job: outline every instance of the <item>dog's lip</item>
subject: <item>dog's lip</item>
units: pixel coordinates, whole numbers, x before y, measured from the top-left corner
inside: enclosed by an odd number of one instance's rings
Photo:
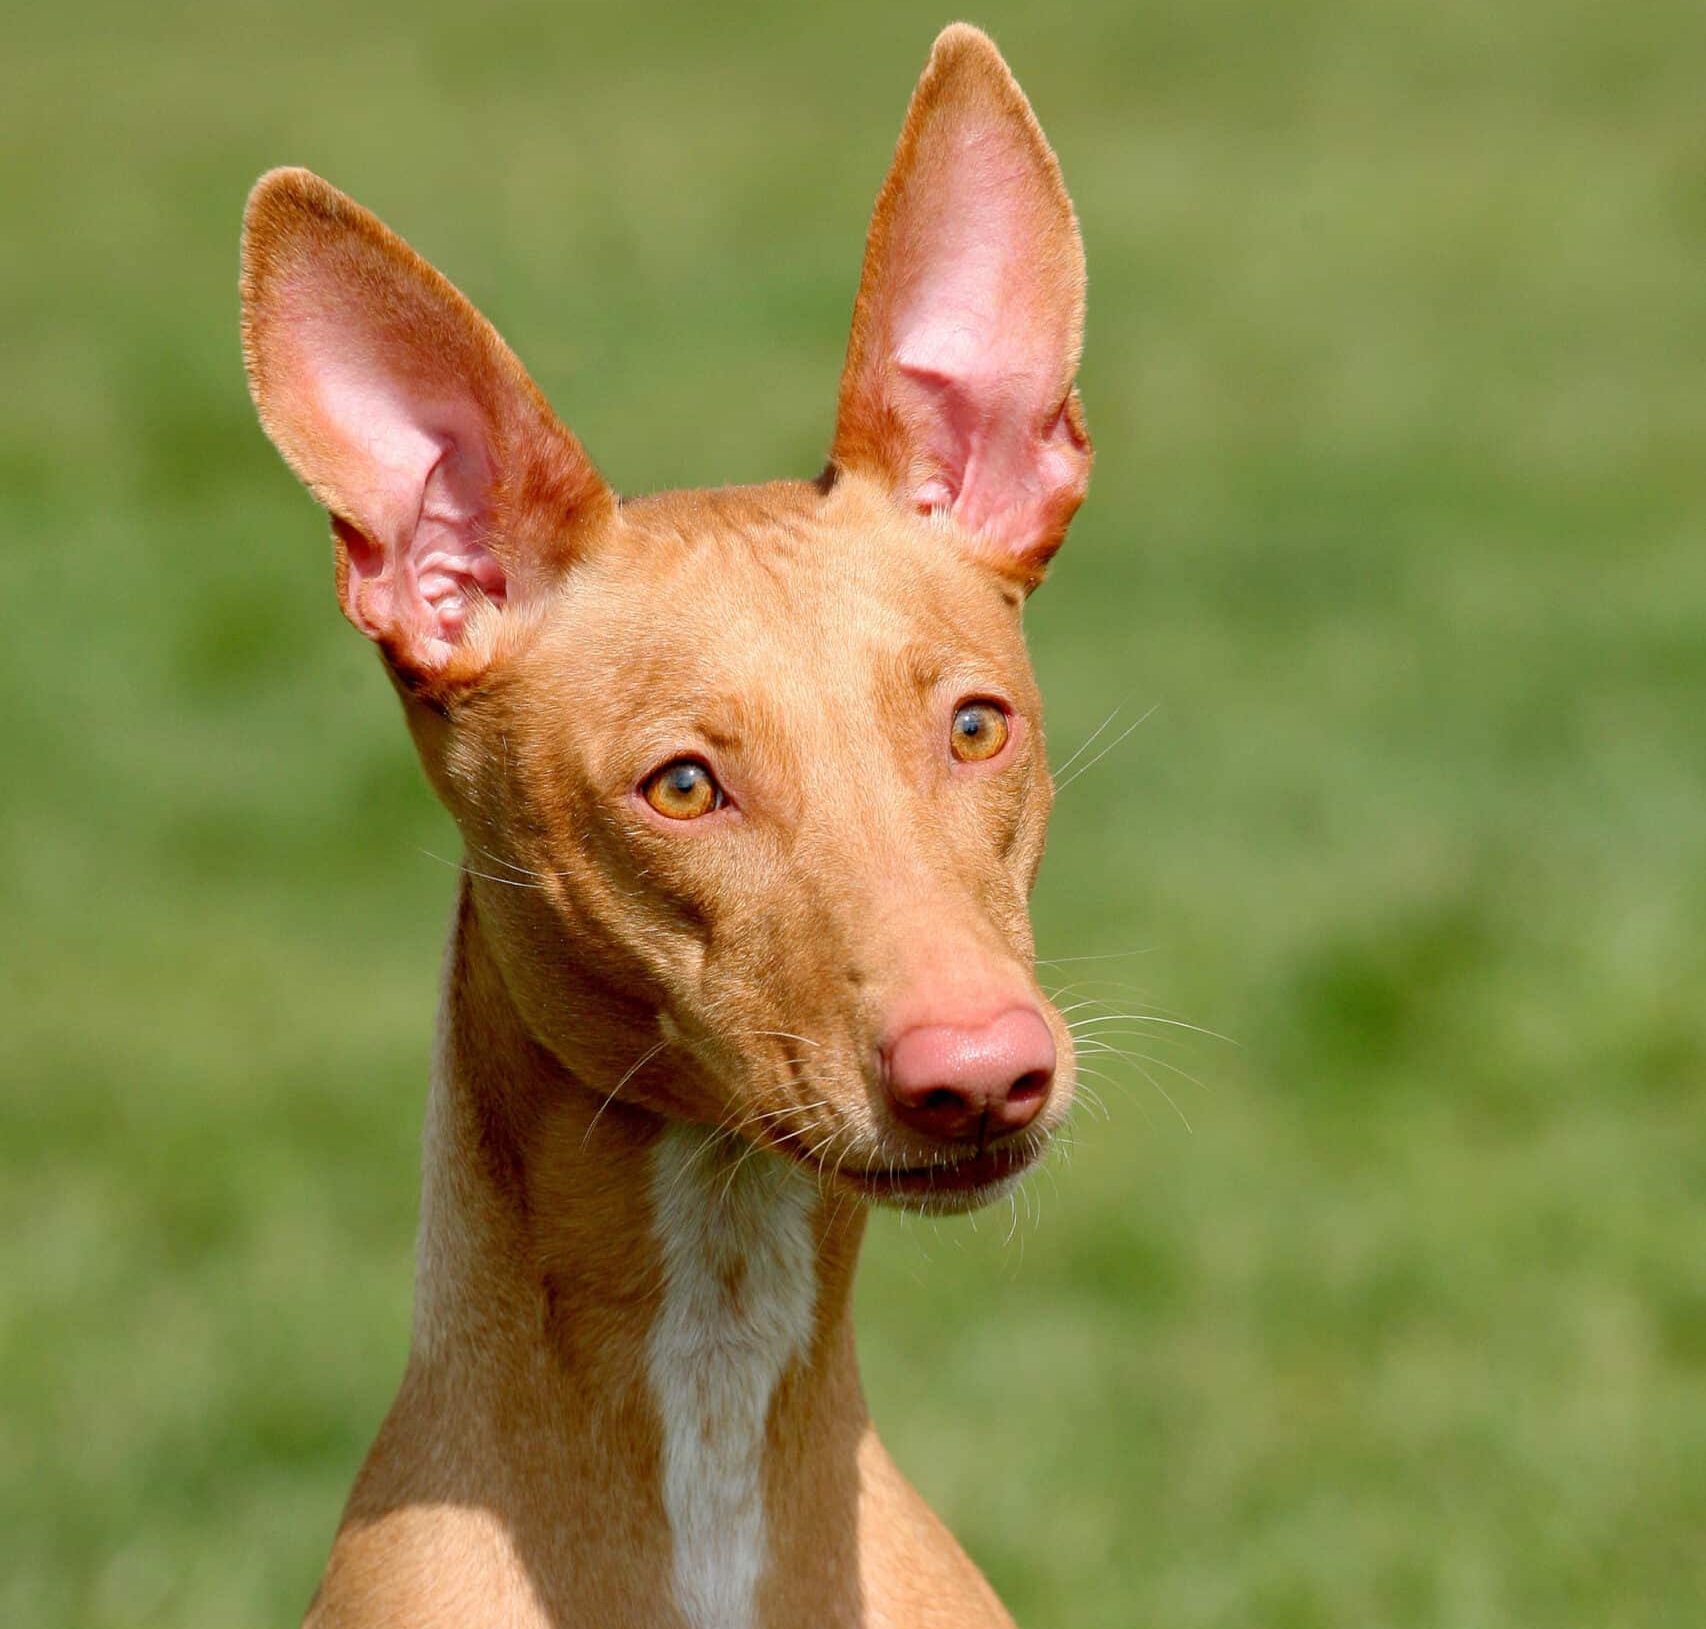
[[[880,1167],[839,1164],[832,1167],[796,1140],[774,1135],[771,1143],[820,1175],[829,1176],[868,1198],[895,1197],[923,1198],[939,1194],[968,1194],[1000,1184],[1038,1162],[1047,1143],[1034,1137],[1013,1138],[993,1145],[979,1152],[970,1150],[913,1166]]]
[[[948,1158],[925,1165],[888,1170],[842,1168],[835,1175],[861,1192],[872,1196],[923,1197],[936,1194],[965,1194],[1000,1184],[1034,1164],[1040,1153],[1038,1146],[1028,1141],[1018,1144],[999,1144],[980,1153]]]

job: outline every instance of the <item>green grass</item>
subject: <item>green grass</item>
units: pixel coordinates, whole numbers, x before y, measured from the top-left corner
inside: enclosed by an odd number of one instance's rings
[[[879,1222],[862,1275],[862,1350],[886,1438],[1032,1628],[1694,1627],[1706,1612],[1706,165],[1699,101],[1706,11],[1677,3],[1125,0],[1043,7],[984,10],[1061,151],[1093,269],[1084,392],[1101,453],[1092,497],[1029,620],[1059,760],[1115,707],[1155,716],[1062,796],[1036,906],[1043,949],[1095,995],[1157,1004],[1234,1038],[1154,1051],[1193,1077],[1121,1067],[1022,1226]],[[335,614],[322,526],[253,425],[235,350],[235,230],[246,185],[274,162],[314,165],[402,229],[488,310],[623,488],[813,472],[823,452],[865,216],[938,14],[900,5],[572,8],[556,0],[485,15],[463,5],[35,7],[9,21],[0,66],[0,552],[8,591],[0,841],[0,1622],[81,1629],[293,1623],[405,1354],[419,1118],[438,953],[455,840],[421,783],[377,664]]]

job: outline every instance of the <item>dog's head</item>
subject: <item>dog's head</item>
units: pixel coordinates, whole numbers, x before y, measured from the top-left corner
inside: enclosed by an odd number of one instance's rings
[[[252,388],[266,431],[333,519],[338,592],[347,617],[383,650],[431,779],[465,835],[473,908],[528,1029],[592,1092],[742,1132],[866,1196],[950,1209],[986,1200],[1038,1156],[1071,1097],[1071,1041],[1034,979],[1026,898],[1040,859],[1052,789],[1019,617],[1085,492],[1091,455],[1074,386],[1085,296],[1082,245],[1057,165],[1022,94],[985,36],[959,25],[941,35],[916,92],[868,234],[829,467],[820,480],[618,499],[493,329],[449,283],[367,212],[306,171],[272,172],[250,198],[243,254],[244,341]]]

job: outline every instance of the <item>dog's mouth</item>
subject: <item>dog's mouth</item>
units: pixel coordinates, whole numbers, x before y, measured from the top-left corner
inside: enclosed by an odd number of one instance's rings
[[[912,1164],[848,1160],[826,1161],[819,1153],[784,1135],[774,1135],[766,1140],[812,1171],[827,1184],[853,1193],[866,1201],[916,1210],[954,1212],[971,1210],[1002,1196],[1009,1187],[1040,1161],[1048,1146],[1048,1136],[1027,1135],[1006,1140],[982,1149],[945,1150],[930,1161]]]
[[[834,1172],[834,1178],[872,1201],[931,1209],[971,1209],[994,1198],[1038,1161],[1044,1147],[1037,1139],[1027,1138],[957,1155],[948,1153],[926,1164],[907,1167],[842,1167]]]

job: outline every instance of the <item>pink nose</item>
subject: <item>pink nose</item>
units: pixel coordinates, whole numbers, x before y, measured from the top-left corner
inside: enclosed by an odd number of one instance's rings
[[[935,1139],[983,1144],[1017,1132],[1033,1120],[1049,1095],[1056,1065],[1055,1041],[1038,1010],[1021,1006],[976,1026],[928,1025],[906,1029],[886,1048],[884,1079],[894,1113],[904,1124]]]

